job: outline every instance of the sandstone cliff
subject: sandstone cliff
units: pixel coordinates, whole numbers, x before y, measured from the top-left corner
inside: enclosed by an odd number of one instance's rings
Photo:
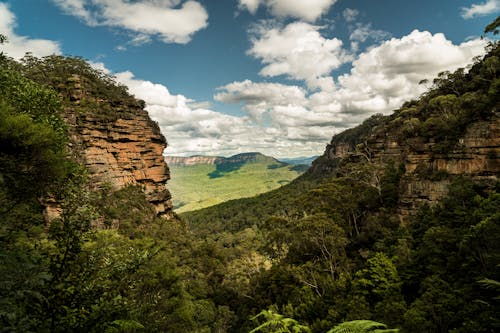
[[[129,185],[137,185],[142,188],[148,201],[155,207],[157,214],[168,218],[172,216],[172,206],[170,194],[166,187],[166,182],[170,177],[168,167],[164,160],[162,155],[167,143],[157,124],[150,119],[144,108],[144,103],[132,98],[116,101],[111,101],[95,97],[87,92],[79,77],[72,76],[68,81],[67,88],[70,92],[70,103],[66,103],[65,117],[69,127],[72,150],[80,161],[87,167],[92,185],[97,189],[108,185],[113,191]]]
[[[466,176],[486,185],[496,183],[500,174],[500,112],[494,109],[489,120],[481,120],[470,123],[457,141],[453,148],[445,152],[435,151],[439,142],[432,138],[421,137],[401,138],[400,133],[393,125],[397,120],[397,116],[379,118],[378,124],[359,136],[357,145],[347,140],[342,136],[334,137],[322,156],[313,164],[312,172],[320,173],[329,172],[342,172],[336,167],[347,161],[360,161],[377,165],[386,165],[390,163],[401,165],[404,172],[400,182],[399,209],[402,217],[413,214],[425,203],[433,205],[447,194],[450,181],[454,176]],[[383,125],[379,123],[383,118]]]

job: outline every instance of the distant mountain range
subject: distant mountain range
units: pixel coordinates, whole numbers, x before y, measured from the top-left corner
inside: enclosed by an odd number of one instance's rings
[[[171,170],[171,179],[168,183],[169,189],[172,193],[174,208],[178,213],[206,207],[229,200],[253,196],[274,189],[290,182],[308,169],[309,164],[297,164],[298,159],[293,163],[284,162],[257,152],[251,152],[234,155],[230,157],[206,156],[197,155],[188,157],[168,156],[164,158]]]
[[[297,164],[312,165],[312,162],[320,156],[312,156],[311,157],[307,157],[287,158],[280,158],[279,160],[286,163],[291,164]]]
[[[288,158],[278,158],[278,159],[256,152],[250,152],[248,153],[243,153],[228,157],[197,155],[187,157],[175,156],[165,156],[165,160],[168,165],[185,166],[200,164],[212,164],[235,163],[243,161],[248,161],[267,160],[275,162],[281,162],[294,165],[312,165],[312,162],[320,156]]]

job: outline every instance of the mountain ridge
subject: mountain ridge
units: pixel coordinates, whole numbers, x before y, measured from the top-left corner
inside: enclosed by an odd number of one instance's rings
[[[270,162],[279,162],[279,160],[273,157],[265,155],[259,152],[246,152],[244,153],[240,153],[227,157],[218,156],[200,155],[194,155],[186,157],[181,156],[167,155],[164,157],[167,164],[172,165],[184,165],[207,164],[219,164],[228,163],[249,162],[264,161],[266,160]]]

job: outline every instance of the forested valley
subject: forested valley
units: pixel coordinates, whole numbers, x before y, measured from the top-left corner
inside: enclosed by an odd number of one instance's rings
[[[63,113],[74,101],[65,84],[77,74],[94,100],[78,104],[78,112],[93,113],[106,120],[114,117],[108,106],[124,102],[140,105],[124,86],[78,57],[51,56],[39,59],[28,55],[19,62],[0,55],[0,332],[397,332],[499,332],[500,326],[500,185],[495,174],[486,181],[421,168],[415,177],[432,181],[445,180],[449,183],[447,196],[434,205],[423,204],[414,214],[401,216],[401,188],[406,166],[398,161],[374,163],[359,153],[349,158],[330,160],[320,157],[308,172],[282,188],[251,198],[236,200],[167,219],[158,216],[139,186],[129,186],[116,191],[106,186],[96,190],[72,145]],[[440,156],[457,148],[471,123],[498,121],[500,96],[500,50],[498,42],[490,42],[486,55],[467,68],[439,75],[420,99],[407,102],[390,116],[375,115],[358,127],[337,135],[360,150],[373,132],[381,129],[405,142],[417,137],[433,142],[433,153]],[[60,214],[48,224],[43,212],[48,202],[59,202]],[[498,153],[492,152],[486,158],[498,164]],[[486,29],[494,33],[498,23]]]

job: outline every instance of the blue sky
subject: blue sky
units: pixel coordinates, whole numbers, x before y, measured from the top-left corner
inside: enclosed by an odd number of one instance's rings
[[[374,113],[388,114],[405,100],[418,97],[425,89],[417,83],[424,78],[432,79],[438,72],[466,66],[474,56],[482,54],[486,42],[478,37],[482,31],[500,12],[500,0],[460,1],[340,0],[75,0],[0,0],[0,32],[9,37],[9,44],[2,46],[3,51],[18,59],[28,50],[39,56],[53,53],[82,56],[97,66],[113,74],[139,98],[144,99],[151,116],[158,121],[170,144],[165,153],[172,155],[208,154],[225,156],[240,152],[257,151],[280,157],[309,156],[321,153],[333,134],[353,126]]]

